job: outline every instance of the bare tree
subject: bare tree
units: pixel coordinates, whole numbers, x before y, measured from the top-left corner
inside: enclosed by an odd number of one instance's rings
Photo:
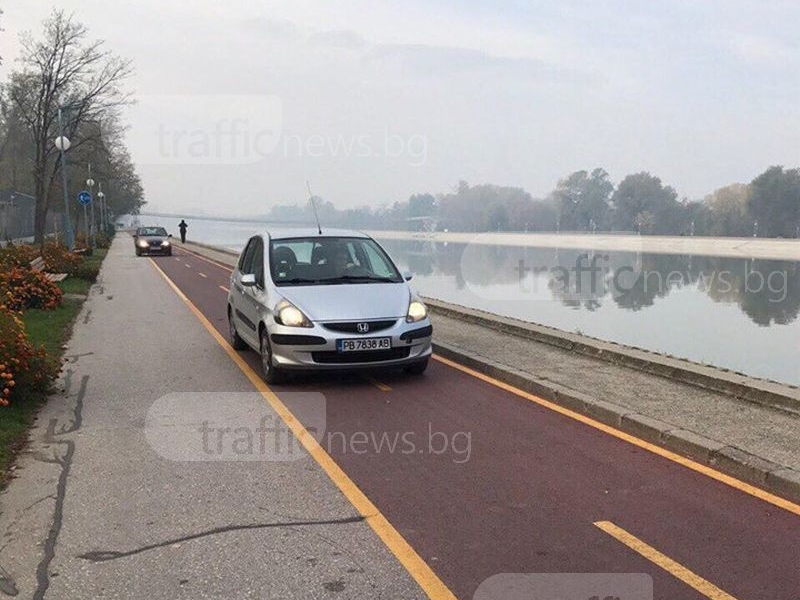
[[[130,61],[119,58],[104,48],[102,41],[87,41],[87,28],[73,20],[72,15],[55,9],[45,22],[43,40],[37,41],[30,34],[22,35],[21,70],[12,73],[7,90],[9,101],[28,129],[33,148],[32,171],[36,201],[35,220],[35,242],[40,243],[44,241],[45,224],[60,167],[60,157],[53,144],[54,139],[59,135],[57,114],[59,103],[62,107],[64,134],[72,141],[71,152],[84,144],[99,143],[103,127],[91,125],[114,120],[120,108],[131,102],[131,96],[121,85],[133,73]]]
[[[3,56],[0,56],[0,64],[1,66],[3,62],[2,57]],[[0,16],[2,16],[3,12],[2,8],[1,10],[0,8]],[[3,30],[1,26],[0,28],[0,32],[4,31]]]

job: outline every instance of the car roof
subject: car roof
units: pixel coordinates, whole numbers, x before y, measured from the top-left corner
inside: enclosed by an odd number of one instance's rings
[[[319,234],[318,228],[308,228],[280,228],[270,229],[266,232],[268,237],[275,240],[294,238],[307,238],[311,237],[323,239],[326,238],[351,237],[362,238],[370,238],[367,234],[355,230],[322,228],[322,234]]]

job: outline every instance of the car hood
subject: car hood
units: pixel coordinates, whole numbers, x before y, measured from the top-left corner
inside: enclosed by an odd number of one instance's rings
[[[157,241],[162,242],[168,239],[167,237],[163,236],[139,236],[139,239],[143,239],[149,243],[150,242]]]
[[[285,286],[278,288],[280,294],[303,311],[311,321],[346,321],[393,318],[403,317],[407,313],[410,294],[408,286],[405,282],[393,283],[347,284],[337,284],[317,286]]]

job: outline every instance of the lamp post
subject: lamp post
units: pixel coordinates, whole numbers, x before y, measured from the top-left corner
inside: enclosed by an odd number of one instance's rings
[[[100,202],[100,216],[102,228],[102,232],[105,233],[107,230],[107,213],[105,205],[105,194],[102,190],[102,183],[98,182],[99,191],[97,195]]]
[[[87,244],[90,243],[89,235],[91,235],[91,247],[96,249],[96,229],[94,209],[94,200],[92,196],[92,200],[90,203],[90,216],[91,224],[90,229],[87,233]],[[95,184],[95,180],[91,176],[91,165],[89,162],[88,167],[88,177],[86,183],[90,193],[93,197],[93,188]]]
[[[65,153],[69,148],[71,144],[68,138],[63,135],[63,127],[61,101],[59,102],[58,109],[58,117],[59,135],[54,141],[55,147],[59,150],[61,160],[62,182],[64,201],[64,219],[65,241],[68,249],[72,251],[75,245],[74,234],[70,217],[67,183],[66,157]]]

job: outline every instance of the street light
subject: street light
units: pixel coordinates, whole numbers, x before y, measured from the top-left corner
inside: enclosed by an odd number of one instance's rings
[[[58,106],[58,119],[59,135],[54,141],[54,145],[60,151],[64,205],[64,218],[65,240],[67,246],[70,251],[74,250],[75,241],[69,211],[69,204],[67,184],[66,160],[65,153],[69,148],[71,144],[68,138],[63,135],[63,131],[62,108],[60,100]]]
[[[89,236],[91,232],[91,247],[96,249],[96,230],[94,208],[94,200],[92,196],[92,200],[90,203],[90,211],[91,227],[89,231],[87,231],[87,244],[90,243]],[[89,162],[88,167],[88,177],[85,184],[88,186],[90,193],[93,197],[93,188],[95,184],[95,180],[91,176],[91,165]]]
[[[60,136],[54,139],[54,144],[57,149],[61,151],[67,151],[71,147],[71,143],[69,139],[64,136]]]
[[[100,216],[102,227],[102,232],[106,233],[107,229],[107,213],[105,205],[105,194],[102,190],[102,183],[98,183],[99,189],[97,196],[100,201]]]

